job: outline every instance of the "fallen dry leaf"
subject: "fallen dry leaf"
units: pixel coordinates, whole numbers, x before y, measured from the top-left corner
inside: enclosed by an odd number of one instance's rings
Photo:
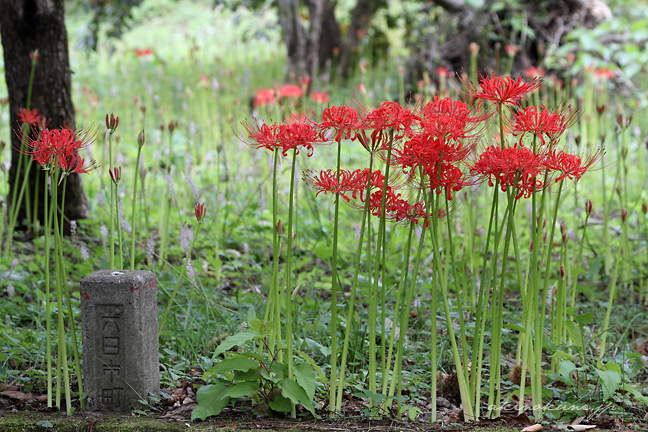
[[[10,391],[6,390],[1,393],[1,394],[10,398],[13,399],[23,400],[29,402],[35,400],[35,397],[30,393],[25,394],[25,393],[17,391]]]
[[[595,425],[583,425],[579,424],[577,425],[572,425],[567,427],[567,430],[571,430],[573,431],[580,432],[598,427]]]
[[[543,428],[541,424],[535,424],[522,429],[522,431],[520,432],[536,432],[542,430],[542,428]]]

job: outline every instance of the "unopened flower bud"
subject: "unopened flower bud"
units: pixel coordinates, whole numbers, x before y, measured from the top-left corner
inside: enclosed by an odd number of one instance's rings
[[[197,203],[194,208],[195,210],[195,215],[198,222],[198,223],[202,223],[204,220],[206,216],[206,210],[205,203],[203,202],[201,203]]]
[[[587,199],[585,205],[585,209],[586,211],[588,216],[591,214],[593,206],[591,199]]]
[[[621,190],[620,187],[617,187],[616,189],[616,193],[620,198],[621,194]]]
[[[116,185],[118,184],[121,178],[121,167],[115,167],[111,169],[109,169],[109,173],[112,180]]]
[[[602,105],[596,107],[596,108],[599,115],[600,116],[607,110],[607,106],[604,104]]]
[[[565,276],[565,270],[564,265],[561,264],[560,268],[560,272],[561,278],[564,278]]]
[[[566,229],[565,222],[563,221],[561,221],[560,226],[560,230],[561,234],[564,234],[565,232],[565,227]]]
[[[285,230],[284,224],[283,223],[281,219],[278,220],[276,227],[276,231],[279,236],[281,236],[284,234]]]
[[[174,120],[170,122],[169,121],[168,128],[171,133],[172,133],[178,125],[178,122]]]
[[[37,63],[39,59],[39,56],[38,49],[34,50],[35,51],[30,52],[29,57],[33,65]]]
[[[529,252],[532,253],[533,251],[533,240],[531,240],[529,246]]]
[[[579,134],[577,137],[576,135],[574,139],[576,144],[578,146],[579,146],[581,141],[581,137]]]
[[[110,130],[112,134],[113,133],[117,127],[119,122],[119,117],[114,116],[113,112],[110,115],[106,114],[106,118],[105,120],[106,124],[106,128]]]
[[[644,202],[643,204],[642,202],[642,211],[644,214],[644,215],[648,213],[648,204]]]
[[[567,233],[563,233],[562,236],[562,238],[563,244],[567,244],[569,239],[569,237]]]
[[[547,239],[547,233],[545,230],[543,233],[543,243],[547,244],[546,243]]]
[[[138,135],[137,142],[138,142],[138,146],[141,147],[144,145],[145,141],[145,133],[143,129]]]
[[[545,216],[545,218],[543,220],[542,228],[545,229],[547,220]]]
[[[628,148],[626,147],[622,147],[621,151],[621,155],[624,160],[627,158],[628,152]]]
[[[480,48],[478,44],[474,42],[469,43],[469,47],[471,54],[475,55],[479,52]]]
[[[628,212],[626,208],[623,208],[621,214],[622,222],[624,222],[625,223],[627,218]]]

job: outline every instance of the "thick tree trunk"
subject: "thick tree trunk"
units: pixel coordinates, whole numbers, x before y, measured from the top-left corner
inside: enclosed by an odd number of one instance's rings
[[[314,77],[318,68],[322,70],[328,61],[332,60],[334,48],[340,48],[341,42],[340,30],[334,15],[334,7],[329,0],[306,0],[306,4],[309,10],[309,24],[308,31],[303,25],[298,9],[298,0],[279,0],[280,20],[282,26],[284,42],[287,52],[288,77],[292,79],[302,76]]]
[[[30,53],[38,49],[38,57],[32,89],[31,106],[50,119],[49,129],[62,126],[75,127],[74,107],[71,96],[71,73],[69,64],[68,43],[64,17],[64,0],[0,0],[0,31],[4,55],[5,73],[10,105],[10,122],[12,129],[19,131],[18,110],[27,106],[28,89],[31,66]],[[89,217],[89,210],[86,197],[83,190],[81,177],[76,173],[68,177],[65,207],[66,217],[70,220],[84,219]],[[17,134],[12,134],[12,146],[11,167],[9,172],[10,190],[7,202],[11,202],[18,163],[21,154],[15,149],[20,148],[20,140]],[[37,178],[42,179],[39,165],[32,164],[29,187],[32,192]],[[38,180],[40,197],[38,198],[39,218],[42,222],[43,195],[42,180]],[[17,224],[21,227],[25,214],[25,200],[23,200]],[[30,200],[33,204],[33,191]],[[24,174],[24,168],[20,175]]]

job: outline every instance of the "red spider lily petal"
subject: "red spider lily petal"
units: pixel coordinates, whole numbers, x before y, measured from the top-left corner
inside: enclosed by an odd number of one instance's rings
[[[408,109],[403,108],[400,104],[396,102],[389,101],[383,103],[377,108],[367,113],[361,123],[359,127],[366,130],[370,130],[379,131],[389,129],[394,130],[394,139],[400,139],[407,133],[411,133],[411,128],[414,122],[420,120],[418,116]]]
[[[480,122],[486,119],[489,115],[484,115],[478,116],[471,112],[466,104],[460,101],[455,101],[449,97],[441,99],[437,96],[433,100],[426,104],[422,110],[421,126],[425,133],[439,137],[456,140],[468,138],[472,138],[468,134],[476,128]]]
[[[587,161],[584,164],[580,156],[567,153],[563,151],[559,151],[551,150],[546,156],[543,162],[544,166],[550,170],[562,172],[562,174],[554,180],[557,182],[567,178],[578,181],[586,171],[587,172],[592,165],[597,162],[600,152],[598,152],[589,157]]]
[[[63,158],[59,157],[59,162],[58,166],[63,170],[68,173],[75,173],[84,174],[99,168],[100,165],[94,160],[87,161],[80,157],[79,153],[75,153]]]
[[[328,193],[339,194],[346,202],[350,202],[350,198],[346,195],[350,193],[352,198],[355,199],[362,196],[362,192],[366,189],[367,181],[368,169],[344,170],[340,170],[340,180],[338,183],[336,171],[330,170],[319,171],[319,174],[309,171],[304,172],[303,180],[307,182],[310,186],[318,191],[316,196],[322,193]]]
[[[321,131],[320,135],[324,135],[330,129],[336,129],[337,133],[334,138],[335,142],[340,142],[342,138],[355,140],[356,134],[356,129],[358,126],[358,114],[353,108],[346,106],[337,107],[333,106],[325,109],[322,114],[322,118],[319,127]]]
[[[515,113],[514,118],[515,123],[512,128],[512,132],[514,136],[520,135],[520,145],[525,134],[530,133],[534,134],[540,138],[542,144],[545,144],[543,134],[548,136],[554,141],[578,120],[577,110],[570,105],[563,104],[551,113],[544,105],[528,107]]]
[[[20,108],[18,114],[20,122],[35,126],[40,125],[42,121],[44,116],[39,113],[37,109],[28,110],[24,108]]]
[[[479,159],[470,169],[471,174],[475,174],[483,178],[487,178],[490,187],[494,185],[493,179],[498,180],[502,191],[506,191],[512,187],[516,187],[517,191],[515,198],[518,199],[522,197],[528,198],[535,188],[536,191],[541,190],[543,184],[537,179],[537,175],[541,173],[544,166],[542,158],[535,155],[532,151],[525,147],[521,146],[512,147],[503,149],[497,146],[491,146],[480,155]]]
[[[402,150],[397,148],[394,152],[394,163],[400,165],[406,172],[421,166],[425,167],[434,166],[442,162],[451,163],[455,163],[463,160],[471,150],[468,148],[464,148],[461,141],[450,141],[423,133],[415,136],[410,140],[403,143]]]
[[[248,135],[247,143],[257,148],[265,148],[273,151],[279,147],[282,151],[283,156],[287,156],[289,150],[296,149],[298,154],[300,148],[307,148],[309,158],[313,153],[313,144],[324,142],[319,136],[317,127],[312,123],[299,123],[283,124],[279,125],[275,124],[269,126],[265,124],[258,126],[249,122],[244,124]]]
[[[448,163],[441,163],[427,167],[426,172],[432,189],[436,189],[437,195],[445,191],[447,199],[452,201],[452,192],[456,192],[462,189],[467,183],[464,179],[463,173],[460,169],[453,165]]]
[[[147,56],[152,54],[153,53],[151,48],[146,48],[144,49],[137,49],[135,50],[136,56],[141,57]]]
[[[520,77],[514,79],[507,76],[499,76],[494,75],[490,76],[484,76],[480,78],[479,88],[475,87],[469,79],[465,77],[459,77],[466,89],[465,93],[471,97],[479,99],[478,105],[484,100],[488,100],[502,104],[517,104],[519,100],[526,100],[525,95],[537,89],[541,83],[541,79],[537,77],[525,81]]]
[[[302,95],[302,89],[296,85],[288,84],[281,88],[279,92],[280,96],[281,97],[285,97],[300,98]]]
[[[268,125],[264,123],[259,126],[255,123],[245,122],[244,126],[248,134],[248,138],[245,142],[258,149],[263,148],[273,151],[280,146],[279,137],[279,126],[276,124]]]
[[[263,89],[258,91],[254,98],[254,102],[255,106],[261,106],[269,104],[275,104],[275,94],[274,90],[270,89]]]
[[[524,70],[524,75],[528,78],[541,77],[545,75],[546,73],[545,69],[540,67],[530,66],[530,67]]]
[[[201,203],[196,203],[194,207],[196,219],[197,219],[198,223],[202,223],[204,220],[206,216],[206,210],[205,203],[203,202]]]

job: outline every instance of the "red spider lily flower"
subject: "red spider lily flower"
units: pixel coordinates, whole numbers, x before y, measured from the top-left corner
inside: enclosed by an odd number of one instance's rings
[[[206,210],[205,203],[203,202],[201,203],[197,203],[194,208],[195,210],[195,215],[198,222],[198,223],[202,223],[204,220],[206,216]]]
[[[296,98],[300,98],[302,95],[302,89],[299,87],[295,85],[289,84],[287,84],[280,89],[279,93],[280,97],[284,97],[289,98],[287,97]]]
[[[28,124],[34,126],[40,125],[42,121],[44,116],[39,113],[37,109],[28,110],[24,108],[20,108],[18,114],[20,122]]]
[[[526,81],[519,77],[515,79],[507,76],[499,76],[494,75],[490,76],[482,76],[480,79],[479,88],[475,87],[467,77],[459,77],[466,89],[465,93],[471,97],[479,99],[478,105],[485,100],[489,100],[501,104],[510,104],[515,105],[521,100],[526,100],[525,95],[535,90],[539,87],[541,80],[536,77]]]
[[[335,129],[337,132],[334,137],[334,141],[339,142],[343,139],[350,139],[355,140],[356,136],[356,129],[359,123],[357,113],[353,108],[346,106],[337,107],[333,106],[325,109],[322,113],[322,118],[319,124],[320,131],[320,135],[324,136],[331,129]]]
[[[329,101],[329,97],[328,93],[316,91],[314,91],[311,95],[312,99],[316,102],[323,104],[325,104]]]
[[[467,135],[474,130],[489,115],[484,115],[478,116],[471,112],[466,104],[460,101],[455,101],[449,97],[441,99],[438,95],[433,100],[427,103],[422,109],[422,114],[420,122],[423,131],[427,134],[441,138],[456,140],[476,137]]]
[[[296,149],[298,154],[300,148],[307,148],[309,158],[314,153],[313,145],[324,142],[319,136],[317,127],[311,123],[274,124],[270,126],[263,124],[259,126],[245,122],[244,126],[248,134],[248,139],[243,141],[256,148],[265,148],[272,151],[278,148],[281,149],[283,156],[287,156],[289,150]]]
[[[153,52],[151,48],[146,48],[142,49],[136,49],[135,52],[137,57],[145,57],[151,55]]]
[[[570,105],[563,104],[551,113],[544,105],[528,107],[515,113],[513,120],[512,132],[514,136],[520,135],[520,145],[522,144],[522,140],[527,133],[533,134],[540,138],[542,145],[546,144],[543,134],[549,136],[554,143],[561,134],[578,120],[577,110]]]
[[[68,172],[88,172],[86,168],[90,168],[95,165],[93,161],[90,165],[86,165],[83,159],[78,156],[78,151],[89,148],[93,144],[94,134],[90,132],[80,131],[76,131],[63,127],[58,129],[50,130],[45,129],[39,133],[37,138],[27,138],[27,154],[33,157],[34,161],[47,169],[51,168],[52,164],[57,161],[57,166]]]
[[[607,68],[599,68],[594,71],[594,76],[601,79],[613,79],[616,77],[615,73],[611,70]]]
[[[478,161],[470,167],[470,173],[487,180],[490,187],[494,186],[494,179],[498,180],[502,191],[506,192],[509,188],[517,187],[515,199],[528,198],[534,190],[541,190],[543,185],[536,177],[544,168],[542,158],[536,155],[530,150],[522,146],[511,147],[502,149],[496,146],[490,146],[480,156]]]
[[[63,157],[59,157],[58,167],[62,169],[65,174],[69,174],[73,173],[84,174],[99,168],[99,164],[93,159],[88,161],[80,157],[79,153],[73,153]]]
[[[258,91],[254,98],[254,102],[255,106],[262,106],[275,103],[275,94],[274,90],[270,89],[263,89]]]
[[[445,77],[449,76],[449,72],[448,68],[439,66],[438,68],[437,66],[436,72],[437,76],[441,78],[441,77]]]
[[[591,166],[596,163],[601,153],[597,152],[592,155],[584,162],[582,160],[580,156],[571,154],[561,151],[551,150],[553,151],[548,152],[543,162],[544,166],[553,171],[559,172],[563,173],[554,180],[557,182],[567,178],[578,181],[584,173],[588,171]]]
[[[310,85],[311,81],[311,77],[306,76],[304,77],[299,77],[298,80],[299,84],[303,87],[307,87]]]
[[[505,45],[505,52],[506,52],[508,56],[513,57],[517,54],[519,49],[517,45]]]
[[[361,129],[378,131],[383,130],[390,129],[394,131],[394,139],[399,139],[407,134],[411,133],[411,129],[415,121],[420,120],[419,116],[408,109],[403,108],[398,102],[387,101],[383,103],[377,108],[366,113],[359,126]]]
[[[416,135],[410,140],[403,143],[402,148],[394,149],[393,163],[400,166],[405,173],[415,174],[414,170],[420,166],[427,169],[440,163],[457,163],[463,161],[471,151],[471,147],[464,147],[461,141],[451,141],[424,133]]]
[[[350,202],[349,193],[354,200],[361,196],[367,185],[367,173],[368,169],[363,170],[359,169],[353,171],[349,170],[340,170],[340,181],[338,182],[336,172],[330,169],[321,171],[317,174],[311,171],[305,171],[303,174],[303,180],[313,188],[317,190],[316,196],[322,193],[328,193],[339,194],[346,202]]]
[[[527,78],[544,77],[546,73],[545,69],[539,67],[531,66],[530,67],[524,70],[524,74]]]

